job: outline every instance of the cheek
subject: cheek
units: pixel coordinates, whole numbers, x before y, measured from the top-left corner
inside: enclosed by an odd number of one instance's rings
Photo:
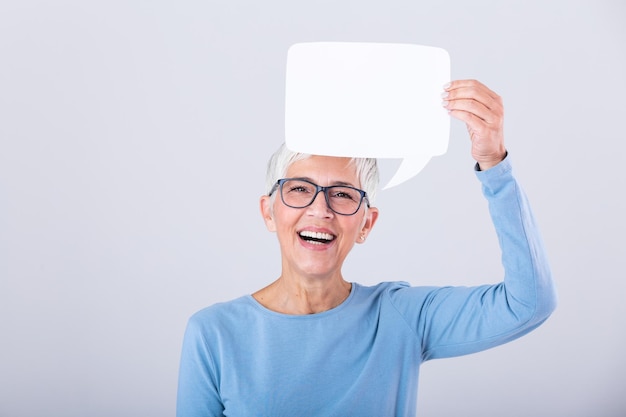
[[[276,205],[273,212],[272,216],[276,231],[286,233],[292,230],[298,219],[297,213],[292,212],[295,210],[284,207],[280,207]]]
[[[363,213],[358,219],[355,223],[356,223],[356,227],[357,233],[361,233],[359,232],[364,228],[366,224],[368,219],[367,214],[368,214],[367,211],[364,211]]]
[[[343,230],[347,237],[349,237],[352,241],[352,239],[357,237],[362,229],[364,222],[364,220],[359,218],[349,219],[353,220],[346,224]]]

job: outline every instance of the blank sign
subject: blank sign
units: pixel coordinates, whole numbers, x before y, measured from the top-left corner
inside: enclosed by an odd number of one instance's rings
[[[450,61],[448,53],[440,48],[408,44],[323,42],[294,44],[288,51],[286,86],[285,137],[287,147],[294,151],[313,154],[335,156],[388,158],[404,158],[403,162],[387,187],[397,185],[417,174],[433,156],[445,153],[448,145],[450,120],[446,110],[441,106],[443,87],[450,79]]]

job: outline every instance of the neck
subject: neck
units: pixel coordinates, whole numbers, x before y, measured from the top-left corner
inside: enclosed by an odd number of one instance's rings
[[[252,295],[256,300],[267,308],[280,313],[298,315],[318,313],[329,310],[339,305],[349,296],[352,286],[341,277],[324,279],[297,278],[283,274],[274,283]]]

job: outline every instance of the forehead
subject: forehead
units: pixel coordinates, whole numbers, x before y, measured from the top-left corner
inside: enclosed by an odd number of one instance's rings
[[[351,158],[336,157],[313,155],[309,157],[295,162],[288,167],[286,177],[301,177],[308,178],[321,185],[331,185],[335,183],[347,183],[357,187],[360,186],[356,171],[356,167]]]

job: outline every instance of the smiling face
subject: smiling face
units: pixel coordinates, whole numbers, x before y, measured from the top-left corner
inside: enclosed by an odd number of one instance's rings
[[[355,243],[362,243],[374,224],[378,215],[378,210],[374,207],[367,209],[365,202],[353,216],[338,215],[328,208],[324,195],[321,191],[311,205],[305,208],[297,209],[286,206],[278,194],[275,199],[264,195],[261,199],[261,210],[268,230],[276,232],[281,248],[283,275],[289,275],[314,278],[341,278],[341,269],[343,262]],[[320,156],[313,156],[295,162],[287,169],[286,178],[305,178],[321,186],[342,185],[350,185],[357,188],[362,187],[350,158],[343,158]]]

